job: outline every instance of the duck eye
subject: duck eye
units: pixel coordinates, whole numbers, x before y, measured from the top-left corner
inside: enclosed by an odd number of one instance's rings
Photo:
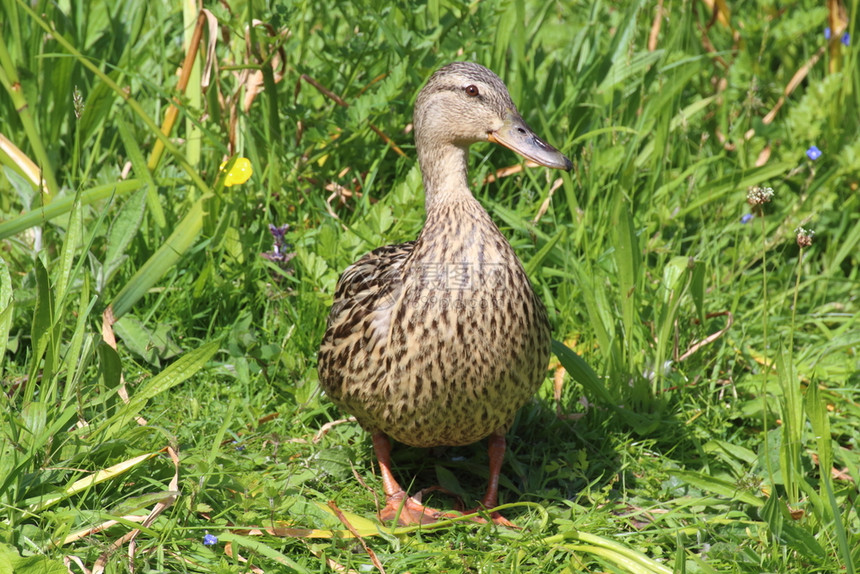
[[[470,97],[476,97],[479,95],[479,91],[477,87],[474,85],[470,85],[465,88],[465,93]]]

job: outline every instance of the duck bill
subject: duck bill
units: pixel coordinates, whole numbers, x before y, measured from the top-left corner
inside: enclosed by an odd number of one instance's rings
[[[488,140],[506,147],[533,162],[543,166],[569,171],[572,167],[572,162],[563,154],[537,136],[518,114],[510,114],[500,128],[488,133]]]

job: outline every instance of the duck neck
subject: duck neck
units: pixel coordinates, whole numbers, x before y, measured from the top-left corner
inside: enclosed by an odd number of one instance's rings
[[[452,144],[441,146],[418,145],[418,157],[422,175],[425,192],[425,208],[428,214],[442,206],[451,202],[475,201],[469,188],[468,181],[468,147],[463,147]]]

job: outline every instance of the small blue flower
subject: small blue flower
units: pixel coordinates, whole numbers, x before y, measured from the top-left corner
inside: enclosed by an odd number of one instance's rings
[[[827,40],[830,40],[831,36],[831,31],[830,27],[826,27],[824,30],[824,35]]]
[[[850,46],[850,33],[846,31],[843,35],[841,39],[842,44],[846,46]]]
[[[218,538],[214,535],[207,533],[203,538],[203,544],[206,546],[213,546],[217,544],[218,542]]]
[[[820,149],[813,145],[806,152],[807,157],[811,160],[814,161],[821,157],[822,153]]]
[[[754,216],[752,213],[748,213],[744,215],[743,215],[741,219],[741,224],[746,224],[754,218]]]

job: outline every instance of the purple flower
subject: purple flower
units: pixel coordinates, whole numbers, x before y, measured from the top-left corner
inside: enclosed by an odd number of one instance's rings
[[[830,27],[826,27],[824,30],[824,35],[827,40],[830,40],[831,36],[831,29]]]
[[[746,224],[754,218],[754,216],[752,213],[748,213],[744,215],[743,215],[741,219],[741,224]]]
[[[850,45],[850,33],[846,31],[841,38],[841,41],[843,45],[848,46]]]
[[[813,145],[807,149],[806,154],[810,160],[814,161],[821,157],[822,153],[820,149]]]
[[[289,251],[292,247],[290,243],[286,240],[286,234],[290,227],[288,223],[280,226],[269,224],[269,230],[273,238],[273,251],[261,253],[262,257],[279,264],[282,268],[286,268],[286,264],[297,254]]]
[[[288,223],[281,226],[277,226],[273,224],[269,224],[269,229],[277,245],[281,245],[283,244],[286,232],[288,231],[290,227]]]
[[[213,546],[217,544],[218,542],[218,538],[214,535],[207,533],[203,538],[203,544],[206,546]]]

